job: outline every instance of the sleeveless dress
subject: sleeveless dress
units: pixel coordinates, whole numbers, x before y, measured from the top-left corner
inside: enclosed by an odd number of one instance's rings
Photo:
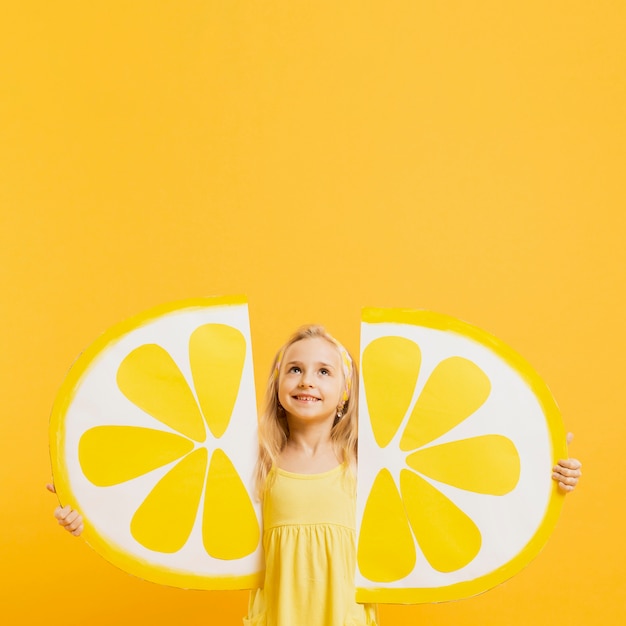
[[[377,626],[376,606],[356,604],[354,578],[356,559],[355,520],[356,488],[352,474],[345,464],[325,473],[308,475],[294,473],[273,467],[268,476],[263,505],[264,532],[263,539],[266,567],[264,588],[251,593],[248,617],[244,619],[244,626]]]

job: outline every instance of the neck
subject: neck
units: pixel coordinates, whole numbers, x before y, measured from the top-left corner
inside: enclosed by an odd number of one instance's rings
[[[316,428],[310,425],[302,429],[290,426],[290,435],[279,457],[278,466],[283,469],[299,473],[310,474],[324,472],[334,468],[343,461],[337,453],[330,437],[330,429]]]
[[[326,427],[314,427],[308,426],[305,428],[300,428],[296,425],[290,425],[290,433],[286,445],[293,450],[310,457],[313,457],[320,453],[323,453],[333,446],[330,434],[330,430]]]

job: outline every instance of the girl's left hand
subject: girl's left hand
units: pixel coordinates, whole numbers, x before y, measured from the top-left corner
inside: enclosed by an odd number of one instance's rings
[[[582,465],[579,460],[573,458],[569,458],[564,460],[559,460],[557,465],[553,469],[552,478],[557,481],[559,490],[565,493],[571,492],[577,486],[578,481],[582,474],[581,469]],[[573,439],[573,434],[568,432],[567,439],[569,445]]]

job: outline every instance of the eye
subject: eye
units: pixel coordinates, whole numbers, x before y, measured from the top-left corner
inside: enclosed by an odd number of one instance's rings
[[[301,371],[301,369],[297,366],[293,366],[289,368],[288,373],[300,373]]]
[[[330,375],[330,371],[328,369],[324,368],[323,368],[319,370],[322,375]]]

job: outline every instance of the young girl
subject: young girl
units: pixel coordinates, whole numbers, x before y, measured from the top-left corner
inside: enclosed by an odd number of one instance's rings
[[[265,586],[252,595],[247,625],[323,626],[376,625],[376,612],[373,606],[356,604],[353,580],[356,562],[355,516],[356,497],[357,393],[357,374],[352,359],[344,347],[319,326],[308,326],[297,331],[276,355],[266,393],[265,408],[259,423],[260,454],[257,466],[257,489],[263,500],[264,548],[266,565]]]
[[[376,606],[356,604],[354,576],[356,560],[355,526],[358,375],[352,358],[343,346],[320,326],[307,326],[298,330],[279,351],[274,360],[265,398],[265,408],[259,422],[259,455],[256,474],[256,486],[263,505],[263,544],[266,566],[264,587],[252,593],[248,615],[244,620],[245,626],[377,626]],[[563,491],[570,491],[577,485],[581,465],[576,459],[567,459],[555,466],[553,476]],[[83,531],[82,516],[67,506],[55,509],[55,517],[71,534],[78,535]]]

